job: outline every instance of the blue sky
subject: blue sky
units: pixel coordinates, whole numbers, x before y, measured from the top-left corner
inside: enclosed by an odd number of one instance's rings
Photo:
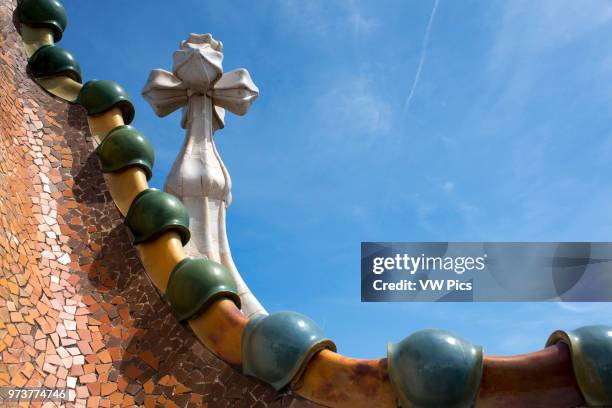
[[[483,347],[488,354],[514,354],[540,349],[551,331],[595,323],[612,324],[612,304],[496,303],[466,304],[360,304],[360,241],[610,241],[612,189],[609,179],[612,165],[612,3],[604,1],[439,1],[434,14],[434,1],[298,1],[232,1],[130,2],[111,0],[100,3],[64,0],[69,16],[69,26],[60,45],[72,51],[81,63],[84,79],[115,79],[128,90],[138,110],[133,124],[151,138],[157,157],[152,185],[160,188],[184,138],[178,113],[159,119],[139,94],[152,68],[170,69],[172,52],[190,32],[210,32],[225,45],[224,70],[246,67],[262,93],[246,117],[227,116],[226,128],[216,133],[218,148],[232,176],[234,201],[228,212],[230,241],[237,266],[257,296],[270,311],[295,310],[313,317],[336,343],[341,353],[361,357],[384,356],[387,341],[398,341],[419,328],[438,327],[453,330]]]

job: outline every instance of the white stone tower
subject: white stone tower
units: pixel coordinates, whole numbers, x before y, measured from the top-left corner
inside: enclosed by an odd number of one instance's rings
[[[247,316],[266,312],[251,292],[240,275],[233,261],[226,233],[226,211],[231,202],[231,178],[214,144],[214,132],[224,127],[224,115],[226,109],[238,115],[245,115],[259,92],[247,71],[241,68],[224,74],[222,65],[223,45],[209,34],[191,34],[187,40],[181,42],[179,49],[174,52],[172,73],[161,69],[153,69],[142,93],[157,115],[163,117],[178,109],[183,108],[181,126],[187,130],[184,144],[167,177],[164,190],[180,198],[188,209],[190,216],[191,239],[185,249],[189,256],[202,257],[222,263],[232,271],[237,284],[242,303],[242,310]]]

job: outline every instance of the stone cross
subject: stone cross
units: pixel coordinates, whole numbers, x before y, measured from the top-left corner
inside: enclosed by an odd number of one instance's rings
[[[259,92],[247,70],[240,68],[224,74],[222,69],[223,45],[209,34],[190,34],[188,39],[180,43],[179,49],[174,52],[172,73],[162,69],[152,70],[142,93],[158,116],[163,117],[178,109],[183,108],[181,126],[186,129],[186,137],[181,150],[170,171],[165,183],[164,190],[180,198],[189,211],[192,236],[185,249],[189,256],[198,256],[222,263],[231,270],[238,286],[238,291],[242,301],[242,310],[248,316],[265,310],[249,290],[238,272],[231,255],[226,232],[226,209],[231,203],[231,179],[215,145],[213,135],[215,131],[224,127],[225,109],[240,116],[246,114]]]

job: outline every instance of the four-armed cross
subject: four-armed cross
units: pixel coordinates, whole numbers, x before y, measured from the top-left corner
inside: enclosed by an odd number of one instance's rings
[[[167,177],[164,190],[180,198],[190,213],[191,240],[185,248],[189,256],[201,256],[222,263],[231,270],[237,283],[243,312],[248,316],[265,310],[249,290],[237,270],[232,258],[226,234],[226,208],[231,204],[231,179],[214,143],[213,132],[224,127],[225,109],[239,115],[245,115],[258,94],[258,90],[246,69],[238,69],[224,74],[222,66],[222,43],[212,38],[210,34],[191,34],[187,40],[181,42],[180,47],[174,54],[172,72],[155,68],[151,73],[142,93],[157,115],[163,117],[183,107],[182,127],[187,129],[185,142]]]

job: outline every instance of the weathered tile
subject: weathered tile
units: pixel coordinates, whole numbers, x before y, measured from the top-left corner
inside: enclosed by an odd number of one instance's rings
[[[0,0],[1,39],[0,44],[0,127],[0,172],[6,188],[0,189],[0,229],[11,232],[10,239],[0,233],[0,254],[14,254],[0,257],[0,312],[1,352],[0,384],[20,384],[26,381],[39,382],[47,387],[66,386],[74,390],[74,407],[135,406],[236,406],[227,390],[246,390],[257,397],[257,404],[264,408],[273,404],[277,394],[257,381],[240,375],[206,350],[186,327],[178,323],[144,273],[121,216],[112,201],[99,166],[83,109],[69,105],[45,93],[26,73],[27,63],[19,35],[11,21],[15,1]],[[233,388],[213,385],[233,381]]]

